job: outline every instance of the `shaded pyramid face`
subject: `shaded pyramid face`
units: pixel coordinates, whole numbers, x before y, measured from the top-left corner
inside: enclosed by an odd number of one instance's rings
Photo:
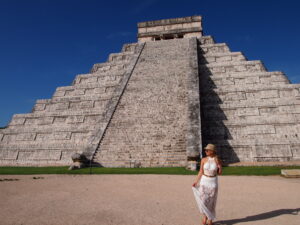
[[[232,52],[225,43],[215,43],[211,36],[202,36],[201,16],[188,17],[138,23],[138,43],[124,45],[120,53],[111,54],[107,62],[94,65],[90,73],[76,76],[71,86],[57,88],[51,99],[37,100],[31,113],[14,115],[7,128],[0,130],[0,165],[69,165],[72,161],[70,156],[76,152],[83,154],[94,163],[107,167],[133,167],[192,166],[202,155],[202,146],[212,143],[217,145],[218,153],[224,162],[282,161],[300,160],[300,140],[298,136],[300,125],[299,85],[290,83],[282,72],[268,72],[260,61],[248,61],[241,52]]]

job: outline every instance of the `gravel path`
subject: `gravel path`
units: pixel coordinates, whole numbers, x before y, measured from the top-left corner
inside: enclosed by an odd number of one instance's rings
[[[7,225],[144,225],[200,225],[200,216],[191,187],[196,176],[192,175],[0,175],[0,225]],[[294,225],[300,225],[300,179],[289,179],[276,176],[220,176],[219,181],[219,192],[217,206],[217,219],[215,224],[248,224],[281,225],[285,224]]]

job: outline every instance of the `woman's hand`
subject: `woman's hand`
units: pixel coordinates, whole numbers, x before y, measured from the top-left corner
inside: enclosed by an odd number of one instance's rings
[[[197,186],[198,182],[194,182],[192,185],[193,187]]]
[[[219,168],[218,171],[218,175],[221,175],[222,173],[222,168]]]

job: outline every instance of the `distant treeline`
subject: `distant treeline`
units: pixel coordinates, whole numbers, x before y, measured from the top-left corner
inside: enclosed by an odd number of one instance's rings
[[[0,127],[0,129],[4,129],[8,126],[3,126],[5,127]]]

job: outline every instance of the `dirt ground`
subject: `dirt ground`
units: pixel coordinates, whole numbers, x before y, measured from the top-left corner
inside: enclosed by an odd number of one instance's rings
[[[195,175],[0,175],[0,225],[7,225],[144,225],[200,225],[200,216],[192,190],[192,185]],[[300,179],[285,178],[278,176],[219,176],[219,189],[217,205],[217,219],[214,224],[222,224],[281,225],[285,224],[294,225],[300,225]]]

